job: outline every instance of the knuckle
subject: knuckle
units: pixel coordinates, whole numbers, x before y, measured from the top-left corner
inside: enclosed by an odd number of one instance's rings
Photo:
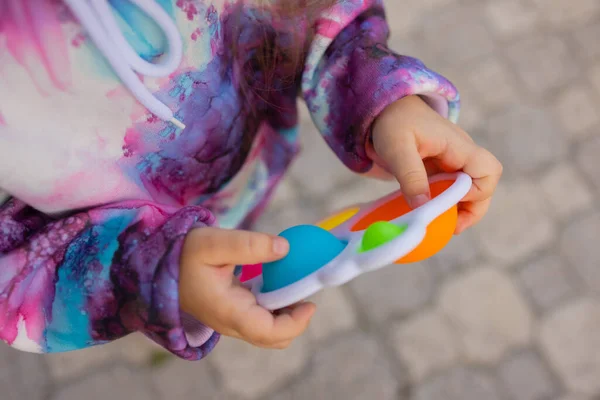
[[[217,247],[217,241],[214,235],[205,235],[202,239],[204,251],[215,251]]]
[[[252,334],[251,339],[252,341],[262,347],[270,347],[273,345],[273,341],[271,337],[263,332],[256,332]]]
[[[495,160],[495,165],[496,175],[500,176],[499,177],[503,174],[504,170],[504,166],[503,165],[498,159],[494,158]]]
[[[215,317],[222,325],[226,326],[235,331],[240,332],[244,328],[241,323],[239,323],[236,317],[235,305],[231,304],[224,303],[226,304],[222,304],[215,308]]]
[[[227,315],[223,317],[227,320],[227,324],[233,328],[236,331],[243,337],[252,342],[253,331],[247,323],[242,322],[242,320],[234,315]]]
[[[415,186],[425,184],[427,183],[427,180],[420,170],[416,169],[412,169],[403,173],[401,178],[404,185]]]
[[[488,150],[482,147],[478,147],[478,154],[482,159],[487,161],[491,171],[490,175],[501,176],[504,168],[502,163]]]
[[[254,256],[261,256],[264,252],[267,247],[266,243],[268,239],[265,235],[253,233],[248,233],[250,234],[245,235],[244,245],[245,249],[249,255]]]

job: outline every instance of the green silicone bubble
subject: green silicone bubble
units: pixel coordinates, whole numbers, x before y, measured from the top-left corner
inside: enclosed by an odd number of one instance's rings
[[[382,221],[374,223],[367,228],[364,234],[359,252],[360,253],[366,252],[374,249],[382,245],[403,234],[406,230],[408,226],[406,225],[398,225],[385,221]]]

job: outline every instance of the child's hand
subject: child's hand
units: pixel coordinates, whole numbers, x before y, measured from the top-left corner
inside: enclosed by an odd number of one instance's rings
[[[373,149],[376,154],[369,154],[380,166],[391,173],[397,179],[411,206],[415,208],[426,202],[430,197],[428,179],[428,174],[462,171],[473,177],[473,186],[471,190],[459,205],[459,217],[456,230],[457,234],[478,222],[488,210],[492,196],[502,173],[502,165],[489,151],[476,145],[469,135],[457,126],[438,114],[418,96],[408,96],[389,106],[377,119],[373,128]]]
[[[207,326],[224,335],[241,339],[257,346],[269,348],[285,348],[297,337],[305,331],[315,310],[315,305],[311,303],[302,303],[285,309],[273,314],[257,304],[255,296],[247,289],[241,286],[233,274],[235,265],[255,264],[274,261],[286,255],[290,247],[285,239],[255,232],[227,230],[214,228],[200,228],[190,232],[186,239],[181,259],[180,284],[180,302],[182,310],[190,314]]]

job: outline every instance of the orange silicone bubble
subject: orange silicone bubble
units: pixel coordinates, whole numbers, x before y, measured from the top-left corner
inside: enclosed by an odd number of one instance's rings
[[[449,242],[452,238],[456,227],[458,213],[457,206],[455,205],[449,209],[429,224],[426,231],[426,235],[422,242],[410,253],[396,262],[398,264],[407,264],[422,261],[434,255],[443,249]]]
[[[428,225],[425,237],[421,243],[410,253],[395,263],[401,264],[412,263],[424,260],[432,256],[444,248],[452,238],[456,227],[458,211],[456,205],[451,208],[439,216]],[[377,208],[357,222],[351,229],[353,232],[367,229],[371,224],[381,221],[391,221],[411,211],[412,210],[405,200],[403,196],[398,196]],[[435,183],[431,184],[431,193],[432,197],[436,197],[452,185],[454,181],[440,181]]]
[[[360,209],[357,207],[353,208],[347,209],[336,214],[324,220],[323,220],[316,224],[318,226],[321,228],[329,231],[339,226],[351,218],[358,213]]]

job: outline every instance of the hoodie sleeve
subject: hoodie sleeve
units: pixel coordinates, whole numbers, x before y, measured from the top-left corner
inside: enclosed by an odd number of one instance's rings
[[[16,199],[11,198],[0,206],[0,339],[20,350],[40,353],[69,351],[109,342],[136,331],[141,332],[179,357],[190,360],[202,359],[215,345],[219,335],[181,312],[179,308],[178,286],[180,254],[186,233],[192,228],[212,224],[215,220],[208,210],[198,207],[188,207],[172,213],[151,203],[127,202],[80,212],[62,219],[51,218]]]
[[[302,79],[302,92],[313,120],[328,144],[347,167],[356,172],[368,172],[373,162],[368,158],[365,146],[370,137],[371,124],[387,106],[406,96],[419,95],[435,110],[453,122],[457,121],[459,108],[459,96],[454,86],[447,79],[428,69],[420,60],[396,54],[387,47],[389,28],[386,22],[382,0],[348,0],[337,4],[322,15],[316,24],[316,34],[309,51]]]

